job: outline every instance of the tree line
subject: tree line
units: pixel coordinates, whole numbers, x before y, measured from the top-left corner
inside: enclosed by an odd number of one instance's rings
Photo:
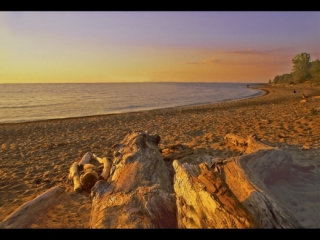
[[[277,75],[273,80],[269,79],[269,84],[273,83],[274,84],[284,84],[307,83],[311,83],[320,84],[320,60],[318,59],[314,61],[310,61],[310,54],[306,53],[301,53],[296,55],[295,55],[293,59],[292,60],[293,65],[292,72],[281,75]]]

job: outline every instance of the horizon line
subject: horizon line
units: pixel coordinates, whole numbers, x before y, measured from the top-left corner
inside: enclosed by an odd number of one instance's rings
[[[16,82],[12,83],[4,82],[0,82],[0,84],[110,84],[108,83],[113,84],[117,83],[121,84],[126,83],[132,83],[136,84],[141,83],[248,83],[252,84],[261,83],[268,83],[268,81],[264,82],[250,82],[226,81],[199,81],[201,82],[195,81],[146,81],[144,82]]]

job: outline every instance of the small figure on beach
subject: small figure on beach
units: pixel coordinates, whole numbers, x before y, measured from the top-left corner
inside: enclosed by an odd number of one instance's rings
[[[247,85],[247,88],[249,88],[249,85]]]
[[[296,93],[296,90],[294,88],[293,93]]]

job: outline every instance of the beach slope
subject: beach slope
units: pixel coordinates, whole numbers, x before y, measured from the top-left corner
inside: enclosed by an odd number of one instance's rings
[[[169,158],[170,149],[179,149],[172,151],[181,163],[192,163],[197,156],[205,155],[225,159],[242,155],[242,150],[225,140],[225,136],[230,133],[246,138],[248,136],[254,134],[267,145],[280,148],[288,152],[296,166],[314,166],[314,168],[292,168],[293,179],[280,179],[269,187],[270,194],[276,196],[278,202],[292,212],[304,228],[320,228],[320,162],[320,87],[295,86],[296,94],[291,87],[262,86],[254,86],[263,90],[268,94],[254,98],[196,106],[183,107],[128,113],[22,123],[0,124],[0,221],[2,221],[20,206],[55,186],[61,186],[65,192],[57,198],[55,203],[49,206],[25,226],[25,228],[89,228],[91,206],[90,193],[85,191],[79,193],[73,192],[73,185],[68,182],[69,169],[73,162],[80,161],[83,155],[88,151],[102,157],[112,157],[111,146],[122,141],[126,135],[136,130],[140,130],[161,136],[159,147],[165,157]],[[166,161],[170,175],[174,174],[172,162]],[[302,94],[308,97],[303,100]]]

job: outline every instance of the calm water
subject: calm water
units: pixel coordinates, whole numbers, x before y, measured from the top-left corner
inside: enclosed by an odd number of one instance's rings
[[[246,84],[232,83],[100,83],[98,84],[0,84],[0,123],[23,122],[48,119],[74,117],[137,111],[179,106],[194,105],[205,103],[212,103],[249,97],[262,94],[262,91],[246,88]]]

